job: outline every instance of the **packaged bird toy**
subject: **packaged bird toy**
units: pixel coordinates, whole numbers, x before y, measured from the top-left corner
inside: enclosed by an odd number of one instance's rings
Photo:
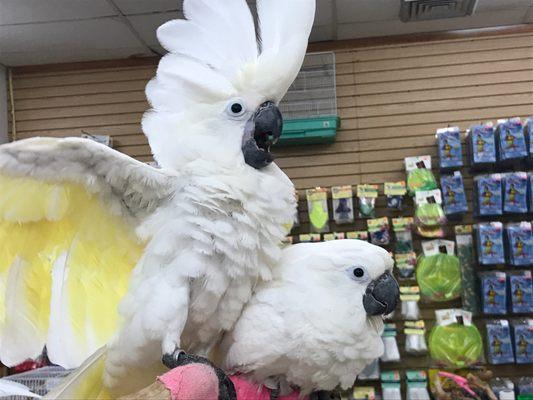
[[[515,266],[533,265],[533,244],[532,223],[524,221],[519,223],[510,223],[506,225],[507,253],[509,263]]]
[[[334,218],[335,222],[339,225],[353,223],[354,221],[353,198],[353,191],[351,185],[345,186],[336,186],[331,188],[332,196],[332,202],[334,214]]]
[[[346,232],[346,239],[355,239],[359,240],[368,241],[369,239],[369,235],[367,231],[349,231],[351,232]]]
[[[505,272],[497,271],[485,272],[481,274],[481,286],[482,296],[483,312],[486,314],[500,314],[502,315],[507,314],[507,300],[508,296],[507,289],[507,278]]]
[[[511,335],[511,329],[508,320],[494,320],[486,323],[488,358],[489,363],[494,365],[501,364],[514,363],[515,360]]]
[[[393,218],[392,222],[396,240],[395,247],[395,253],[408,253],[413,251],[413,242],[412,231],[414,223],[414,219],[411,217],[402,217],[398,218]]]
[[[429,341],[430,356],[438,366],[453,368],[463,368],[473,366],[483,361],[483,340],[479,331],[476,326],[472,323],[472,313],[463,310],[449,309],[449,310],[436,310],[436,324],[430,332]]]
[[[383,218],[371,219],[367,220],[367,225],[371,243],[380,246],[387,246],[390,242],[390,231],[389,222],[387,217],[381,217]]]
[[[407,191],[405,181],[401,181],[397,182],[386,182],[384,185],[384,192],[386,196],[387,200],[387,208],[394,210],[401,210],[403,206],[403,200],[405,195]]]
[[[496,143],[494,126],[492,122],[489,122],[484,124],[472,125],[467,131],[467,143],[470,166],[474,169],[485,169],[493,167],[497,161]]]
[[[511,299],[511,309],[513,313],[533,313],[533,287],[532,274],[530,270],[525,271],[515,272],[508,274],[509,278],[509,288]]]
[[[528,154],[524,132],[524,125],[519,117],[514,118],[498,120],[496,131],[499,161],[504,164],[513,161],[522,160],[526,158]]]
[[[378,196],[378,185],[368,184],[361,184],[357,186],[357,192],[359,211],[359,217],[364,218],[371,218],[375,217],[375,202]]]
[[[328,190],[325,188],[318,187],[314,189],[308,189],[306,193],[308,208],[308,212],[311,231],[314,232],[320,233],[329,231],[329,216],[327,198]]]
[[[438,129],[436,133],[438,144],[438,150],[440,166],[440,170],[448,170],[454,168],[459,168],[463,166],[462,150],[460,130],[459,127],[448,127],[446,128]]]
[[[504,213],[527,213],[528,211],[527,195],[528,191],[528,178],[526,172],[512,172],[503,174],[502,173],[503,203],[503,209]]]
[[[505,261],[503,234],[503,224],[500,222],[490,222],[486,223],[478,223],[476,226],[476,231],[478,260],[480,264],[484,265],[503,264]]]
[[[533,319],[528,319],[526,320],[516,321],[512,323],[513,333],[513,339],[516,361],[517,364],[529,364],[533,363]]]
[[[525,121],[524,126],[524,132],[526,137],[526,141],[528,150],[528,163],[529,165],[533,164],[533,117],[530,117]]]
[[[423,156],[409,157],[405,158],[405,164],[407,175],[407,189],[410,195],[414,196],[417,191],[426,191],[436,189],[438,187],[436,179],[431,170],[431,156],[427,155],[428,156]]]
[[[415,268],[417,261],[416,253],[412,252],[407,253],[395,253],[394,257],[399,279],[404,280],[409,280],[415,278]]]
[[[419,256],[416,269],[416,277],[422,294],[427,300],[438,302],[454,300],[460,297],[461,293],[461,273],[459,260],[454,254],[455,243],[453,241],[439,240],[434,240],[422,243],[423,254]]]
[[[442,205],[442,198],[441,191],[438,189],[427,191],[417,191],[415,199],[416,210],[415,211],[415,223],[419,234],[424,237],[434,238],[435,237],[442,237],[444,233],[441,227],[447,220]]]
[[[447,217],[458,218],[468,211],[467,201],[464,186],[463,179],[460,171],[456,171],[451,175],[442,175],[440,179],[444,204],[444,210]]]
[[[501,174],[492,174],[488,175],[479,175],[474,178],[474,193],[475,211],[478,216],[487,216],[502,215],[502,178]]]

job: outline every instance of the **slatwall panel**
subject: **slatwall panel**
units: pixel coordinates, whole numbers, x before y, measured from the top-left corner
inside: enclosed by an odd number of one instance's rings
[[[533,115],[533,32],[508,35],[356,48],[336,52],[339,113],[342,119],[342,127],[334,144],[283,148],[277,149],[278,163],[293,180],[297,188],[379,182],[405,179],[403,157],[428,154],[436,157],[435,130],[446,125],[459,125],[463,131],[473,123],[505,117]],[[140,131],[140,120],[143,112],[148,106],[144,97],[144,85],[154,75],[155,65],[119,67],[107,65],[101,68],[55,72],[32,68],[30,72],[14,70],[14,94],[18,139],[39,135],[52,136],[79,136],[82,132],[112,135],[116,149],[144,161],[151,160],[150,150]],[[499,376],[533,375],[533,366],[501,366],[494,369]],[[405,357],[400,365],[386,365],[387,368],[423,368],[429,365],[428,357]],[[461,306],[458,302],[426,306],[422,309],[423,318],[432,326],[435,307]],[[303,199],[299,202],[302,226],[292,233],[308,232],[306,205]],[[472,176],[463,168],[467,195],[471,198]],[[338,228],[342,230],[366,229],[366,222],[359,218],[353,226]],[[393,215],[384,208],[384,200],[381,196],[378,200],[378,216]],[[473,223],[469,213],[462,223]],[[399,336],[399,346],[403,347],[403,335]],[[413,212],[409,203],[405,215]]]

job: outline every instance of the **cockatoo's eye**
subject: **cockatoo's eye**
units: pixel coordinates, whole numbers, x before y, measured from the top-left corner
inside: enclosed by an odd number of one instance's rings
[[[228,104],[227,109],[226,107],[226,112],[230,117],[234,118],[238,118],[242,116],[246,113],[246,108],[243,100],[241,99],[232,99]]]
[[[352,266],[354,267],[350,267],[348,271],[352,279],[357,280],[355,281],[363,282],[368,280],[368,274],[365,268],[361,266]]]

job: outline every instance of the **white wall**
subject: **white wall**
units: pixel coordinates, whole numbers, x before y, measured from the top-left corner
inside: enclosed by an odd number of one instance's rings
[[[0,65],[0,143],[6,143],[8,140],[8,106],[7,83],[7,73],[6,68]]]

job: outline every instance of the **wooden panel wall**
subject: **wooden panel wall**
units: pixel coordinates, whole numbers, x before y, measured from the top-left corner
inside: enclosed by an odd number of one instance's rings
[[[402,159],[408,155],[435,154],[434,133],[437,127],[457,124],[464,129],[471,123],[501,117],[533,115],[533,32],[489,37],[389,45],[337,51],[337,76],[339,112],[342,119],[342,127],[336,143],[326,146],[313,146],[278,149],[278,163],[294,181],[297,188],[377,182],[403,177]],[[155,65],[149,61],[147,65],[121,67],[116,65],[92,69],[52,72],[35,68],[30,72],[15,70],[13,75],[17,138],[24,138],[39,135],[60,136],[79,135],[84,131],[94,134],[112,134],[117,149],[145,161],[152,159],[146,140],[141,133],[139,123],[143,112],[148,106],[144,97],[144,85],[154,75]]]

